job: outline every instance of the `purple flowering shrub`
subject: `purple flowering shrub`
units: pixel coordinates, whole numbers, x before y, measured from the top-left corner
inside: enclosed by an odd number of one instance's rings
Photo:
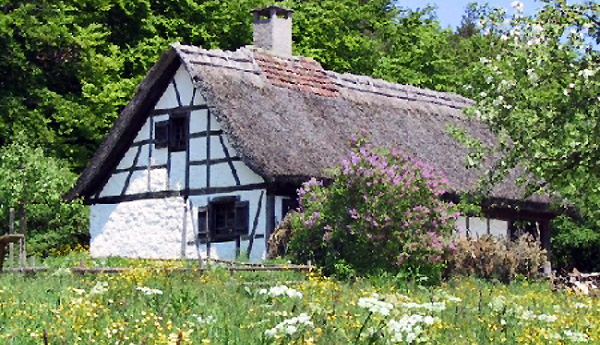
[[[293,232],[288,248],[288,253],[295,261],[304,262],[310,260],[321,267],[328,275],[345,271],[361,275],[382,272],[404,273],[436,276],[441,272],[445,238],[453,232],[457,215],[453,205],[445,202],[441,198],[447,182],[422,162],[413,160],[398,152],[391,152],[373,147],[362,138],[352,140],[352,147],[348,157],[342,161],[342,166],[333,170],[332,183],[326,184],[313,178],[298,189],[299,211],[292,221]]]

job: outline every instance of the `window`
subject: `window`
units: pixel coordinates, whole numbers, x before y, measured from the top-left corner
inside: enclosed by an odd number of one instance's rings
[[[161,121],[155,123],[155,148],[168,148],[172,151],[181,151],[187,149],[188,129],[188,122],[189,122],[187,114],[178,114],[170,116],[169,120]]]
[[[249,233],[249,201],[239,201],[239,197],[220,197],[212,200],[207,207],[198,208],[198,236],[201,241],[217,242],[234,240]]]
[[[282,201],[281,217],[282,221],[283,219],[289,211],[296,209],[299,205],[297,199],[293,198],[283,198]]]

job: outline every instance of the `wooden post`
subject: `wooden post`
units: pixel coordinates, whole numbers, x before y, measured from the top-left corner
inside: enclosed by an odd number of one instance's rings
[[[543,220],[538,223],[539,226],[540,240],[542,248],[546,250],[547,254],[547,260],[544,266],[544,272],[546,275],[550,275],[552,270],[550,261],[551,255],[551,231],[550,220]]]
[[[26,209],[25,204],[21,204],[20,220],[19,225],[19,233],[25,236],[19,241],[19,267],[22,268],[26,266],[26,243],[25,239],[27,224],[27,220]]]
[[[11,207],[9,210],[9,235],[14,234],[14,213],[15,209]],[[14,243],[9,243],[9,265],[11,268],[14,267]]]

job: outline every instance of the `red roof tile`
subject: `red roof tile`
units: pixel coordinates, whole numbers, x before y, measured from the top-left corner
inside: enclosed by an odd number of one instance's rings
[[[284,58],[275,56],[265,53],[254,51],[254,57],[260,69],[267,79],[275,86],[312,93],[327,97],[336,97],[339,93],[338,88],[329,78],[327,74],[320,64],[313,60],[302,57]]]

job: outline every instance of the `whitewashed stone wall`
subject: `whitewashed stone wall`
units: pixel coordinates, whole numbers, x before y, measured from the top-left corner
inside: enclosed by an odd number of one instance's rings
[[[508,238],[508,222],[500,220],[494,219],[475,217],[468,217],[462,216],[457,218],[457,226],[459,235],[474,238],[478,238],[484,235],[490,235]]]
[[[118,256],[148,258],[194,258],[210,256],[221,259],[235,259],[236,241],[206,244],[200,244],[196,241],[198,228],[198,208],[207,206],[211,199],[218,196],[237,196],[242,201],[249,201],[249,231],[256,225],[256,237],[253,242],[250,259],[256,261],[263,259],[266,251],[266,204],[267,194],[265,189],[241,190],[209,195],[191,195],[187,200],[181,196],[186,186],[186,169],[189,169],[189,190],[198,191],[208,188],[226,187],[248,189],[243,186],[264,184],[264,179],[255,173],[240,160],[225,134],[191,137],[186,151],[171,152],[166,148],[156,148],[152,142],[155,122],[169,120],[168,109],[193,106],[190,114],[188,127],[190,134],[222,130],[219,122],[204,107],[206,103],[203,97],[194,90],[189,74],[181,67],[156,105],[154,114],[150,114],[134,140],[133,144],[119,162],[115,171],[97,197],[99,203],[92,204],[90,221],[91,245],[91,255],[95,257],[108,256]],[[140,199],[148,192],[173,192],[171,197],[152,197]],[[246,254],[250,243],[249,239],[243,239],[239,249],[241,254]],[[101,201],[111,197],[124,198],[129,201],[105,203]],[[208,159],[219,161],[208,166],[199,163]],[[275,214],[281,214],[281,202]],[[233,159],[227,162],[227,156]]]

